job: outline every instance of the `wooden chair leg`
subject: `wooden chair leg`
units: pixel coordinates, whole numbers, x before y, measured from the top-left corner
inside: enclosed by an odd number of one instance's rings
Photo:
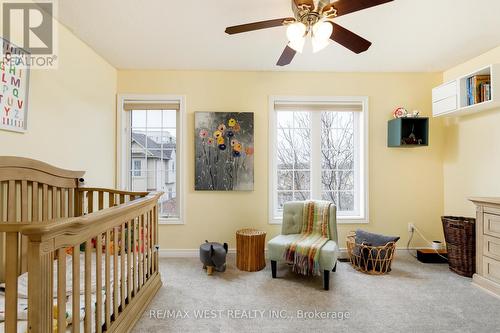
[[[207,273],[208,275],[212,275],[213,274],[214,266],[207,266]]]
[[[324,270],[323,277],[323,284],[324,290],[329,290],[329,278],[330,274],[329,270]]]
[[[276,278],[277,264],[277,262],[272,260],[271,261],[272,277],[272,278]]]

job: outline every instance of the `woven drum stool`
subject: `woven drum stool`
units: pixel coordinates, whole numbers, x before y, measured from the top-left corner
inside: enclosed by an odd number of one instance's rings
[[[236,261],[237,269],[250,272],[260,271],[266,266],[264,253],[266,233],[255,229],[241,229],[236,232],[237,257]]]

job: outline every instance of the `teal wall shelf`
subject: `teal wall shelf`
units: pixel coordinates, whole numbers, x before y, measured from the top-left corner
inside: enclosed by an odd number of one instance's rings
[[[429,145],[429,118],[399,118],[388,121],[388,147],[423,147]]]

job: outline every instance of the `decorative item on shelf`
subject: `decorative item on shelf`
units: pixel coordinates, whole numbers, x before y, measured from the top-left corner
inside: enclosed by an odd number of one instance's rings
[[[396,118],[404,118],[408,116],[408,112],[406,108],[402,107],[399,107],[393,111],[393,117]]]
[[[411,133],[410,134],[407,138],[402,138],[401,143],[403,145],[421,145],[422,143],[422,139],[418,138],[417,137],[415,133],[415,125],[413,124]]]
[[[415,109],[412,113],[412,117],[414,118],[418,118],[420,115],[420,111],[416,110]]]
[[[212,275],[214,270],[218,272],[224,272],[226,269],[226,258],[228,250],[228,243],[221,244],[216,242],[209,242],[206,239],[204,244],[200,245],[200,260],[203,264],[203,269],[206,269],[208,275]]]

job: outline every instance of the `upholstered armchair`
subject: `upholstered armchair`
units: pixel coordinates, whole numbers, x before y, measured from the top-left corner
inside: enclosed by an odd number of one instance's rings
[[[281,234],[275,237],[268,242],[268,256],[271,261],[272,277],[276,279],[277,262],[284,261],[284,254],[289,245],[299,237],[301,232],[303,221],[303,212],[304,202],[300,201],[291,202],[285,203],[283,210],[283,217]],[[330,240],[321,248],[319,258],[320,268],[323,272],[323,286],[325,290],[329,290],[329,275],[330,271],[335,272],[339,250],[338,245],[338,238],[336,218],[336,206],[332,204],[330,208],[329,220],[330,234]]]

